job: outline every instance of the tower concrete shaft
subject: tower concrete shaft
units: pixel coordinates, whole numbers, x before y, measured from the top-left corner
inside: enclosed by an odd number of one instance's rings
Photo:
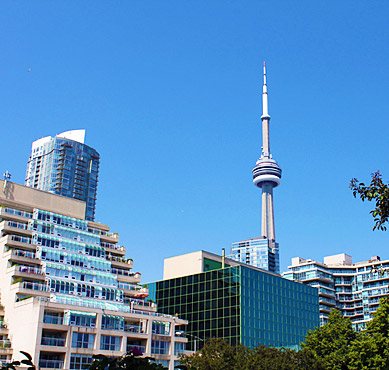
[[[268,99],[266,77],[266,67],[264,63],[264,80],[262,100],[263,104],[263,113],[261,117],[262,123],[262,151],[261,156],[253,170],[253,181],[256,186],[262,189],[262,223],[261,228],[262,236],[270,240],[275,241],[274,208],[273,205],[273,188],[277,187],[280,183],[281,176],[282,172],[276,161],[272,157],[270,150],[269,125],[270,121],[270,117],[268,113]]]

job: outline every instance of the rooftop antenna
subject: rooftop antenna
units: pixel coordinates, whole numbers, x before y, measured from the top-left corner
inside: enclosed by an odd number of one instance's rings
[[[8,180],[12,179],[11,178],[11,175],[7,169],[3,175],[5,181],[3,191],[5,191],[7,186]]]

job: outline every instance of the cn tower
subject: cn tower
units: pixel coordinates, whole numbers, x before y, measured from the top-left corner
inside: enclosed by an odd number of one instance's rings
[[[256,186],[262,189],[262,217],[261,236],[240,241],[232,244],[231,251],[231,258],[235,260],[261,268],[275,273],[279,273],[279,246],[275,239],[274,213],[273,200],[273,188],[277,187],[281,181],[281,169],[273,158],[270,152],[269,127],[270,117],[268,113],[268,100],[266,80],[266,67],[264,63],[263,107],[263,113],[261,117],[262,123],[262,136],[263,142],[261,155],[252,171],[253,175],[253,181]]]
[[[262,151],[261,155],[252,171],[253,175],[253,184],[262,189],[262,215],[261,230],[262,236],[272,242],[275,242],[274,210],[273,203],[273,188],[277,187],[280,183],[281,175],[282,171],[278,164],[272,157],[270,150],[269,125],[270,121],[270,117],[268,113],[268,99],[266,77],[266,66],[264,62],[263,72],[264,76],[263,93],[262,97],[263,113],[261,117],[262,123]]]

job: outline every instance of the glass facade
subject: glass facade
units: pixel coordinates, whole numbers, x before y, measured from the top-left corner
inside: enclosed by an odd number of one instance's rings
[[[279,266],[279,244],[274,242],[262,237],[263,238],[255,238],[246,240],[232,244],[230,258],[234,260],[276,273],[280,273]]]
[[[212,337],[225,338],[233,345],[240,343],[253,348],[258,345],[294,347],[300,344],[305,338],[307,331],[319,325],[319,310],[317,290],[302,284],[292,282],[275,275],[245,266],[234,266],[193,275],[180,277],[149,284],[150,297],[155,301],[162,312],[173,315],[177,314],[190,322],[185,330],[189,341],[187,348],[192,350],[201,348],[205,339]]]
[[[380,298],[389,293],[389,272],[386,270],[389,266],[389,261],[381,261],[377,258],[369,261],[356,263],[352,264],[350,256],[350,261],[342,265],[341,263],[327,264],[311,260],[300,259],[299,263],[291,266],[289,271],[285,272],[283,276],[288,279],[302,282],[306,284],[317,288],[319,292],[320,312],[320,324],[323,325],[328,321],[328,316],[332,308],[336,307],[342,312],[344,316],[349,317],[355,330],[359,331],[365,329],[366,323],[373,318],[373,313],[378,309]],[[331,256],[325,258],[331,258]]]
[[[53,138],[49,137],[44,139],[37,140],[33,145],[27,168],[25,185],[31,187],[68,197],[77,199],[86,202],[86,219],[93,221],[95,217],[95,212],[97,189],[100,156],[97,151],[81,142],[75,141],[67,138],[62,134]]]

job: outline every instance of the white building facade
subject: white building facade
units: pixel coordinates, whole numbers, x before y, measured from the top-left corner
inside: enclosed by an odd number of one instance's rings
[[[109,356],[121,356],[135,347],[170,369],[174,369],[179,353],[184,352],[187,339],[176,334],[175,325],[186,325],[187,321],[171,316],[157,313],[156,304],[146,301],[148,288],[140,285],[141,273],[132,271],[133,260],[125,257],[126,249],[118,244],[119,236],[110,232],[107,225],[85,220],[85,203],[13,183],[0,180],[0,273],[2,278],[0,282],[1,295],[0,318],[0,359],[3,363],[15,359],[21,360],[20,350],[28,352],[33,356],[33,362],[42,369],[66,369],[79,370],[84,369],[91,363],[93,354],[103,354]]]
[[[296,281],[318,288],[319,292],[320,321],[321,325],[327,322],[328,316],[332,308],[336,307],[342,311],[343,315],[351,319],[354,329],[359,331],[365,328],[367,322],[373,318],[372,314],[376,311],[379,306],[380,299],[389,293],[389,260],[381,261],[379,256],[373,256],[370,260],[356,263],[352,263],[352,257],[343,253],[341,254],[325,257],[323,263],[314,260],[297,257],[292,259],[292,264],[287,272],[282,273],[285,278]]]

